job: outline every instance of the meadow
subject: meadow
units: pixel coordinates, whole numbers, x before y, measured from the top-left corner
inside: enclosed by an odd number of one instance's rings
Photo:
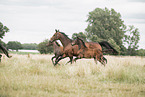
[[[105,57],[108,59],[108,63],[105,67],[98,62],[96,65],[93,59],[83,59],[79,60],[75,63],[66,65],[64,65],[69,59],[65,59],[59,62],[62,65],[54,67],[51,61],[51,59],[52,55],[50,55],[30,54],[29,56],[26,54],[11,54],[13,57],[9,59],[4,55],[3,56],[2,61],[0,64],[0,97],[145,97],[145,57],[118,56],[110,56],[106,55]]]

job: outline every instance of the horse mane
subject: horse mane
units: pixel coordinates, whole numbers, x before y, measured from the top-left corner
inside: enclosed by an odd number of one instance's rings
[[[84,40],[78,37],[76,38],[79,39],[82,43],[82,45],[86,48],[88,47],[86,46],[84,41],[82,41]]]
[[[56,45],[60,47],[60,44],[56,41],[55,40]]]
[[[62,34],[69,39],[71,39],[67,36],[69,35],[67,35],[63,32],[58,32]]]

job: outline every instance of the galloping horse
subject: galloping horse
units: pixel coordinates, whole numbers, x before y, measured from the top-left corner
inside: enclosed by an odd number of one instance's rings
[[[105,63],[107,63],[107,59],[103,57],[103,54],[101,50],[97,49],[93,48],[95,49],[88,48],[85,44],[83,40],[81,38],[77,37],[78,38],[71,43],[73,45],[71,46],[78,45],[79,47],[79,49],[77,53],[78,53],[77,59],[86,58],[94,58],[94,60],[96,63],[97,65],[97,60],[105,66]]]
[[[69,38],[68,37],[65,33],[61,32],[60,32],[56,30],[56,32],[49,41],[50,42],[52,42],[56,40],[60,40],[63,46],[63,50],[64,48],[63,52],[63,56],[61,57],[57,60],[56,61],[55,65],[62,59],[66,57],[69,57],[71,59],[69,60],[71,61],[67,62],[68,63],[71,62],[72,64],[73,56],[78,56],[77,51],[79,50],[78,45],[72,46],[71,44],[72,40]],[[102,52],[102,47],[98,44],[100,43],[95,43],[95,44],[92,42],[86,42],[85,45],[89,48],[97,48],[101,50]]]
[[[7,49],[1,44],[0,45],[0,50],[9,58],[10,58],[13,56],[9,56]],[[0,61],[1,63],[1,59],[2,55],[0,53]]]
[[[56,63],[56,61],[59,57],[63,55],[63,49],[62,45],[61,47],[59,43],[55,41],[56,42],[51,42],[53,43],[49,42],[46,46],[54,45],[53,46],[53,50],[55,51],[53,51],[55,55],[51,58],[53,65]],[[53,59],[56,58],[55,61],[55,63],[54,63]]]
[[[55,65],[62,59],[66,57],[69,57],[70,59],[69,63],[70,61],[72,64],[73,56],[78,56],[77,51],[79,50],[78,45],[72,46],[71,44],[72,40],[64,33],[57,30],[55,30],[56,32],[52,37],[49,42],[52,42],[56,40],[60,40],[63,46],[64,51],[63,52],[63,56],[61,57],[57,60],[56,61]],[[100,44],[96,42],[85,42],[85,45],[89,48],[93,48],[91,49],[95,48],[100,50],[101,52],[102,50],[102,48]]]

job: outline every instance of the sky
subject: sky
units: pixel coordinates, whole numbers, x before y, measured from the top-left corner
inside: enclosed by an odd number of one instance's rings
[[[139,29],[140,35],[139,48],[141,48],[145,49],[145,10],[145,0],[0,0],[0,22],[1,22],[11,30],[7,33],[6,33],[4,39],[3,37],[3,41],[7,43],[9,41],[18,41],[22,43],[39,43],[45,40],[46,39],[50,39],[53,34],[55,33],[55,29],[59,29],[60,31],[64,32],[71,38],[72,34],[75,33],[84,32],[87,27],[88,23],[86,21],[88,17],[88,13],[92,11],[96,8],[103,8],[107,7],[109,9],[113,8],[115,11],[120,13],[122,17],[120,18],[123,20],[125,25],[134,25],[136,29],[137,28]]]

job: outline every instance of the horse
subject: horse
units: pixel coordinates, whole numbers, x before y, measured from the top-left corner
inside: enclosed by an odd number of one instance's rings
[[[78,56],[77,51],[79,50],[78,45],[72,46],[71,43],[73,40],[71,40],[65,33],[58,31],[60,30],[54,30],[56,31],[49,41],[50,42],[52,42],[56,40],[60,40],[63,46],[63,56],[57,59],[59,60],[56,60],[56,63],[54,64],[56,64],[62,59],[66,57],[69,57],[70,59],[69,63],[70,61],[72,64],[73,56]],[[100,44],[96,42],[85,42],[85,45],[89,48],[93,48],[91,49],[95,48],[100,50],[101,52],[102,50],[102,48]]]
[[[50,42],[52,42],[56,40],[60,40],[62,44],[64,49],[63,52],[63,56],[61,57],[57,60],[56,61],[55,65],[62,59],[68,57],[70,58],[70,61],[69,60],[66,64],[68,63],[71,62],[72,65],[73,57],[74,56],[78,57],[76,56],[78,56],[77,51],[79,50],[77,45],[73,46],[71,44],[72,40],[64,33],[57,30],[56,31],[56,32],[49,41]],[[88,44],[87,42],[86,44],[87,46],[91,48],[92,48],[94,45],[96,49],[97,48],[101,50],[102,50],[101,46],[99,44],[93,45],[93,43]]]
[[[45,46],[48,46],[53,45],[53,50],[55,51],[53,51],[55,55],[51,58],[53,65],[55,65],[54,61],[53,60],[55,57],[55,63],[56,61],[59,57],[63,55],[63,47],[61,46],[60,45],[57,41],[54,42],[50,43],[52,42],[47,42],[49,43]]]
[[[104,67],[107,62],[107,59],[104,57],[102,52],[104,52],[99,49],[95,49],[97,48],[92,49],[87,47],[84,42],[81,38],[77,37],[78,38],[71,43],[72,46],[77,45],[79,46],[79,49],[77,53],[78,53],[77,59],[78,57],[78,59],[85,58],[94,58],[95,63],[97,64],[97,59],[102,65],[103,63]]]
[[[13,57],[11,56],[10,56],[6,48],[1,44],[0,45],[0,50],[9,58]],[[1,63],[1,59],[2,55],[0,53],[0,61]]]

